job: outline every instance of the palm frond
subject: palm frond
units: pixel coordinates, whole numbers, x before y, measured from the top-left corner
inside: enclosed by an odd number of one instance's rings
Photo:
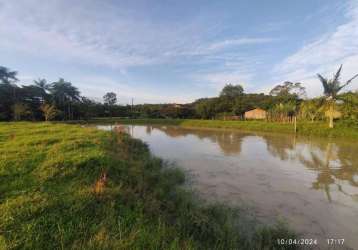
[[[339,82],[339,79],[341,74],[342,66],[344,65],[341,64],[338,70],[334,76],[332,81],[335,83]]]
[[[357,74],[350,79],[343,85],[339,87],[339,90],[343,89],[345,87],[351,83],[357,76],[358,78],[358,74]]]
[[[328,80],[321,75],[319,74],[317,74],[317,75],[321,82],[323,86],[324,90],[324,92],[326,95],[329,94],[330,86],[329,88]]]

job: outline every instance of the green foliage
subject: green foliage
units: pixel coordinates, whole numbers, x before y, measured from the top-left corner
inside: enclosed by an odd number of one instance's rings
[[[59,112],[54,105],[44,104],[40,106],[40,108],[44,115],[45,119],[45,121],[50,121],[54,119]]]
[[[358,77],[358,74],[357,74],[343,84],[340,81],[340,77],[342,68],[342,64],[332,79],[327,80],[329,79],[323,77],[322,75],[318,74],[317,75],[322,84],[324,89],[324,93],[327,98],[328,113],[327,113],[329,117],[329,127],[333,129],[333,121],[335,117],[334,118],[335,113],[336,115],[335,104],[339,91],[341,90],[348,85],[357,77]]]
[[[344,119],[358,122],[358,92],[349,92],[338,96],[337,99],[342,102],[338,107],[339,109],[342,113]]]
[[[12,71],[5,67],[1,66],[0,67],[0,83],[3,84],[10,84],[19,80],[17,78],[17,73],[16,71]]]
[[[106,107],[108,107],[111,118],[113,115],[113,105],[115,105],[117,101],[117,97],[115,93],[113,92],[109,92],[107,93],[103,96],[103,100]]]
[[[19,121],[25,117],[27,117],[31,116],[31,112],[27,105],[22,103],[15,103],[13,107],[14,120],[17,121]]]
[[[195,111],[197,115],[201,118],[205,119],[209,119],[214,118],[215,112],[215,105],[216,99],[201,99],[203,100],[199,100],[195,105]]]
[[[324,100],[321,98],[315,98],[317,99],[313,99],[305,101],[302,102],[300,108],[300,118],[306,120],[308,120],[312,122],[316,119],[319,119],[323,117],[323,111],[322,107],[324,103]]]
[[[3,157],[0,162],[0,246],[5,249],[263,249],[280,249],[276,242],[275,238],[291,238],[295,236],[283,225],[271,226],[260,225],[254,220],[246,217],[244,211],[228,208],[221,205],[204,206],[193,194],[182,187],[185,178],[183,172],[176,168],[167,165],[159,159],[152,156],[146,145],[126,134],[105,132],[89,128],[71,125],[43,123],[4,123],[0,125],[0,153]],[[96,187],[105,172],[107,177],[101,192],[96,192]]]
[[[318,77],[322,84],[324,89],[324,93],[326,96],[326,97],[334,99],[336,98],[340,90],[341,90],[348,85],[357,77],[358,77],[358,74],[357,74],[343,84],[340,81],[340,77],[343,65],[340,66],[340,67],[334,75],[332,79],[328,79],[319,74],[317,74]]]
[[[97,102],[85,97],[81,96],[79,90],[69,82],[62,79],[50,84],[44,79],[37,79],[33,84],[19,87],[14,84],[17,80],[15,71],[11,71],[4,67],[0,67],[0,72],[3,76],[0,82],[0,120],[8,121],[15,118],[20,119],[43,120],[43,111],[41,107],[45,103],[55,106],[58,111],[55,120],[89,120],[95,117],[102,118],[109,117],[167,119],[243,119],[245,112],[259,107],[269,112],[268,120],[285,122],[290,121],[298,114],[300,119],[306,121],[323,120],[325,113],[334,115],[341,120],[347,120],[347,123],[353,123],[358,120],[356,94],[352,93],[339,95],[339,91],[350,83],[357,75],[350,79],[345,84],[341,84],[339,79],[342,66],[330,81],[319,75],[325,90],[327,104],[320,103],[319,99],[302,99],[305,95],[305,90],[301,83],[286,82],[273,88],[269,95],[252,93],[244,93],[242,86],[229,84],[224,87],[218,97],[206,98],[199,99],[192,103],[184,104],[153,104],[121,105],[116,104],[117,100],[116,93],[110,92],[104,96],[104,104]],[[24,104],[28,110],[28,115],[14,116],[14,106],[17,102]],[[334,117],[330,116],[330,122],[333,126]],[[332,104],[335,108],[328,107]]]
[[[302,83],[296,82],[298,83],[294,83],[287,81],[282,84],[283,85],[278,85],[273,88],[270,92],[270,95],[274,96],[289,97],[293,95],[302,98],[306,96],[306,92],[304,86],[303,88]]]
[[[111,106],[115,104],[116,104],[117,100],[117,97],[115,93],[113,92],[109,92],[107,93],[103,96],[104,104]]]
[[[292,102],[281,103],[277,104],[270,109],[269,112],[269,116],[268,118],[272,121],[277,121],[284,122],[289,120],[293,118],[292,117],[296,116],[298,107],[296,104],[296,102],[290,101]]]
[[[244,90],[242,86],[241,85],[237,85],[227,84],[222,90],[220,94],[220,97],[235,98],[243,94],[244,92]]]

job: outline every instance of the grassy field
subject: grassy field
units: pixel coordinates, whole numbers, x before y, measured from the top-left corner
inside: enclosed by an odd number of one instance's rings
[[[90,121],[95,123],[108,122],[116,122],[126,124],[159,124],[174,125],[186,127],[218,128],[233,129],[237,129],[245,131],[279,132],[280,133],[295,133],[293,124],[261,121],[233,121],[211,120],[180,119],[126,119],[114,118],[112,119],[97,119]],[[358,127],[355,125],[348,125],[343,122],[337,122],[333,129],[328,128],[328,124],[325,122],[297,122],[297,134],[309,136],[332,137],[344,137],[352,139],[358,139]]]
[[[176,168],[168,166],[150,154],[146,145],[124,133],[115,133],[99,131],[93,128],[85,128],[78,125],[41,123],[0,123],[0,249],[264,249],[284,249],[276,244],[276,238],[292,238],[293,234],[283,225],[264,226],[244,215],[244,210],[228,208],[220,205],[203,205],[192,193],[182,186],[186,176]]]

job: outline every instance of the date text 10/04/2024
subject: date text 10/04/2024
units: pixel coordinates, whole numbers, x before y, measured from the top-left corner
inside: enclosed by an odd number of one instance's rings
[[[277,244],[280,245],[318,245],[319,243],[317,239],[308,239],[303,238],[299,239],[277,239]],[[344,243],[344,239],[342,239],[328,238],[330,239],[326,239],[327,246],[328,245],[343,245]]]

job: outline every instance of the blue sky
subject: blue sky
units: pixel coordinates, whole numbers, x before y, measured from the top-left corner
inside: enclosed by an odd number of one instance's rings
[[[301,81],[307,89],[309,97],[322,94],[322,88],[315,76],[317,72],[331,76],[341,63],[344,63],[343,80],[349,78],[358,71],[358,1],[314,0],[293,1],[281,0],[270,1],[254,0],[249,1],[231,0],[226,1],[192,0],[144,0],[140,1],[132,0],[111,1],[105,0],[50,0],[46,1],[34,0],[0,0],[0,64],[19,71],[20,84],[28,84],[39,77],[54,81],[61,77],[70,81],[81,90],[82,94],[99,100],[108,90],[117,93],[120,103],[129,103],[133,96],[135,103],[189,102],[198,98],[216,96],[226,83],[242,84],[246,92],[267,92],[274,86],[285,81]],[[348,89],[358,89],[358,79]]]

